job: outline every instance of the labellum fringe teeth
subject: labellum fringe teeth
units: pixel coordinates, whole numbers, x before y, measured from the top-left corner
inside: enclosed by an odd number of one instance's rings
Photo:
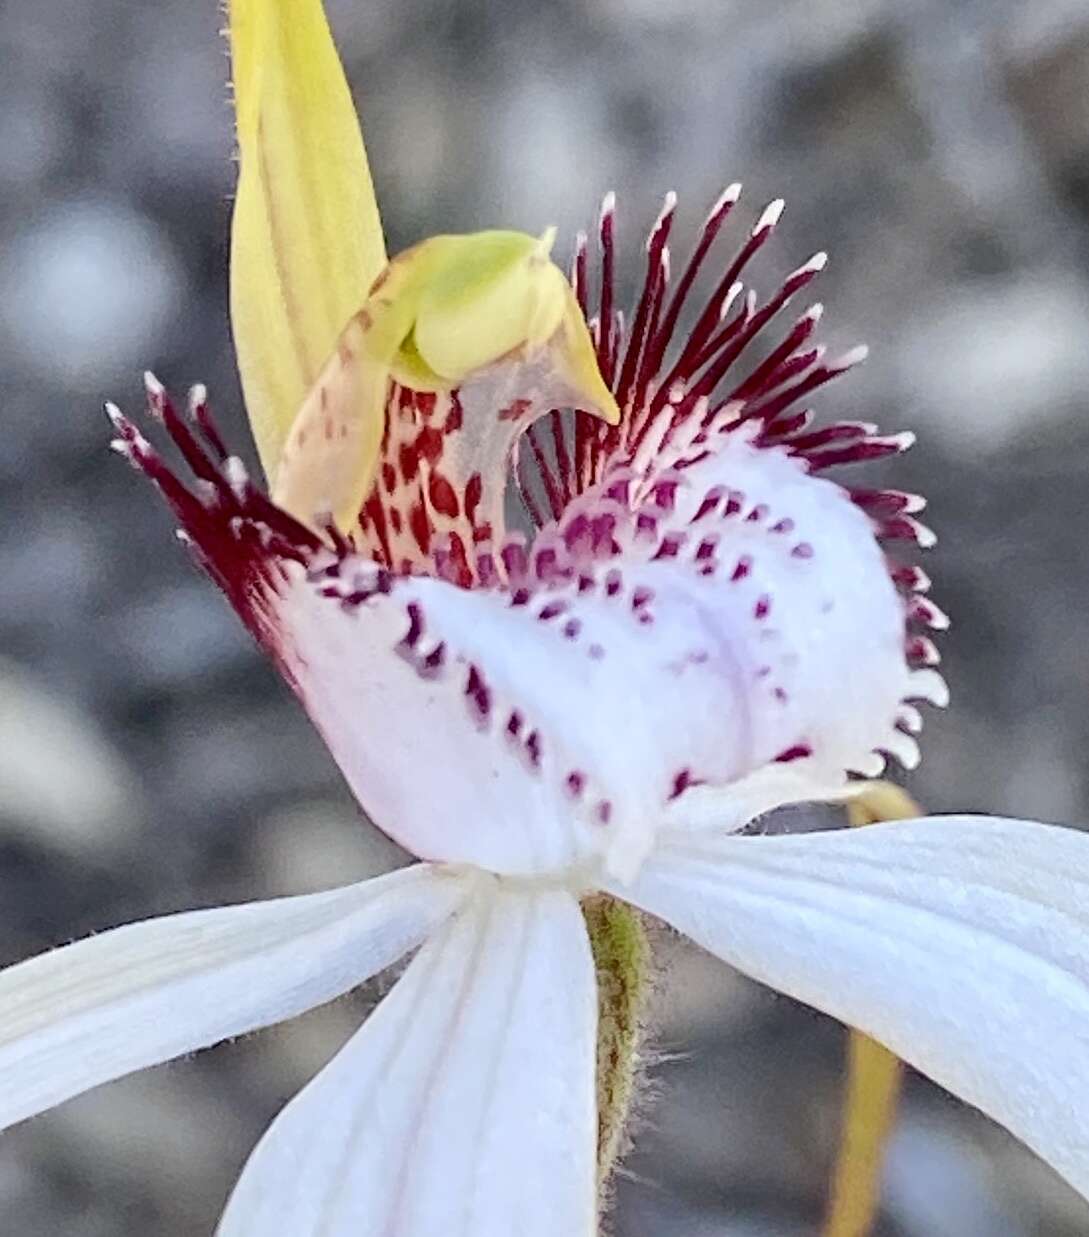
[[[762,303],[742,284],[748,265],[777,225],[783,204],[773,202],[759,217],[703,302],[695,305],[695,288],[716,239],[739,199],[739,186],[730,186],[712,209],[681,272],[673,279],[669,243],[676,203],[670,194],[647,242],[644,285],[629,317],[615,308],[615,201],[607,197],[599,219],[596,295],[587,237],[579,236],[572,271],[573,286],[590,325],[600,367],[623,411],[614,427],[578,411],[545,410],[533,424],[525,414],[512,450],[515,481],[538,530],[531,541],[482,516],[507,478],[465,463],[466,412],[458,392],[427,396],[391,386],[380,464],[355,533],[346,538],[326,519],[308,528],[277,507],[254,485],[213,424],[203,387],[192,389],[188,418],[178,414],[160,383],[148,376],[148,411],[165,427],[194,479],[184,485],[137,429],[110,405],[116,448],[160,487],[193,551],[290,680],[296,676],[278,628],[277,599],[304,574],[331,603],[357,612],[371,604],[403,605],[402,633],[393,651],[422,677],[458,692],[474,728],[499,735],[531,772],[549,766],[569,800],[579,802],[600,826],[615,818],[611,794],[577,752],[555,766],[547,755],[558,739],[533,720],[530,704],[501,691],[486,663],[454,647],[439,616],[412,594],[411,578],[420,575],[504,595],[506,607],[524,612],[541,632],[597,662],[608,657],[608,643],[590,634],[586,608],[602,601],[632,624],[653,629],[660,601],[647,576],[667,568],[685,589],[741,589],[754,647],[767,647],[753,691],[786,707],[798,668],[776,659],[776,615],[790,613],[792,580],[824,570],[812,516],[777,501],[776,487],[765,488],[759,460],[768,459],[769,477],[820,478],[835,466],[893,456],[911,446],[911,434],[880,435],[869,423],[838,422],[816,428],[801,401],[865,357],[861,348],[829,362],[810,339],[822,316],[819,303],[808,307],[756,364],[742,371],[748,347],[825,266],[820,253],[789,274],[772,297]],[[917,518],[925,501],[900,490],[842,485],[820,493],[841,492],[888,553],[886,572],[902,601],[904,688],[872,743],[849,767],[858,774],[877,773],[889,753],[911,768],[918,761],[919,702],[946,703],[937,649],[925,631],[943,630],[949,620],[929,598],[927,574],[890,553],[897,544],[927,548],[934,537]],[[814,758],[819,736],[800,733],[769,758],[787,763]],[[701,769],[684,764],[671,772],[668,798],[702,781]],[[689,333],[677,332],[682,310],[696,310]],[[714,474],[733,459],[744,463],[737,476]],[[505,406],[494,414],[514,423],[519,419]],[[760,583],[782,581],[783,593]]]

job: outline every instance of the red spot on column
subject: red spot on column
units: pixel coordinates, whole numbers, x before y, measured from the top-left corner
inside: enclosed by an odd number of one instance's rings
[[[443,426],[443,432],[448,435],[461,429],[463,422],[463,412],[457,392],[450,392],[450,407]]]
[[[415,441],[415,449],[418,455],[430,464],[434,464],[441,458],[443,449],[443,436],[440,430],[426,425],[420,432]]]
[[[427,516],[422,504],[416,502],[411,509],[409,517],[410,530],[421,553],[425,554],[429,553],[431,530]]]
[[[449,550],[456,582],[463,588],[471,588],[473,581],[473,574],[468,562],[466,547],[461,537],[456,532],[449,535]]]
[[[415,397],[416,409],[426,418],[430,417],[434,412],[436,404],[436,394],[431,392],[417,392]]]
[[[460,507],[454,486],[440,473],[434,471],[429,478],[428,487],[428,495],[433,508],[438,513],[451,519],[456,519],[460,513]]]
[[[412,481],[417,475],[419,464],[419,458],[415,447],[407,443],[402,443],[399,449],[399,464],[402,477],[407,482]]]
[[[372,492],[371,496],[364,502],[363,513],[368,523],[373,530],[379,544],[381,557],[380,561],[387,565],[392,565],[392,557],[386,524],[385,513],[382,502],[378,495]]]
[[[528,412],[532,405],[532,401],[527,398],[519,398],[514,400],[511,404],[500,410],[498,417],[498,421],[514,421],[518,419]]]
[[[466,483],[464,496],[465,516],[471,527],[476,528],[476,517],[483,493],[483,485],[481,475],[477,472],[473,472]]]
[[[383,418],[381,441],[380,446],[381,453],[384,457],[388,450],[393,407],[393,393],[392,388],[387,392],[386,407],[386,414]]]

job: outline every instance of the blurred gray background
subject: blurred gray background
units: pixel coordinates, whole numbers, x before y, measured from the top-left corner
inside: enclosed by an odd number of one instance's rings
[[[924,764],[911,786],[925,804],[1081,822],[1089,815],[1089,511],[1085,500],[1089,442],[1089,6],[1083,1],[920,3],[865,0],[338,0],[331,9],[362,114],[392,251],[438,230],[591,225],[602,192],[618,189],[627,272],[666,189],[681,192],[683,237],[729,179],[746,181],[745,218],[780,193],[789,205],[756,287],[823,247],[833,255],[819,288],[833,347],[869,341],[872,361],[821,399],[821,411],[919,431],[919,448],[883,472],[888,482],[927,493],[941,544],[928,563],[955,627],[943,644],[955,706],[927,723]],[[8,0],[0,10],[0,953],[4,962],[123,920],[192,906],[319,888],[393,863],[395,851],[361,821],[320,741],[214,589],[190,568],[154,495],[107,451],[102,398],[137,409],[145,365],[177,389],[204,379],[225,424],[243,433],[225,306],[232,135],[215,0]],[[619,1185],[613,1224],[618,1237],[800,1237],[816,1232],[836,1138],[842,1037],[837,1026],[733,976],[692,948],[664,939],[644,1132]],[[280,1028],[97,1091],[0,1138],[0,1232],[41,1237],[196,1237],[210,1232],[233,1178],[266,1121],[355,1028],[370,991]],[[883,1237],[1068,1237],[1089,1232],[1089,1209],[1007,1136],[919,1080],[912,1080],[888,1160]]]

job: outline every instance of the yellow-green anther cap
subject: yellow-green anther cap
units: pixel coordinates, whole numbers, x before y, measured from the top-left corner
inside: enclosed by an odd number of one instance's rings
[[[497,231],[433,237],[393,259],[375,282],[371,294],[340,336],[337,347],[295,420],[274,483],[275,500],[305,520],[327,511],[343,529],[351,528],[376,469],[389,378],[420,392],[455,389],[492,365],[548,361],[557,404],[571,404],[616,423],[620,415],[616,401],[601,377],[591,339],[571,286],[549,255],[555,232],[551,229],[539,238],[516,232]]]

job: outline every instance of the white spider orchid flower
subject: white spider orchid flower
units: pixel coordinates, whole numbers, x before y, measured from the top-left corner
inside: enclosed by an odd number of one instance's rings
[[[434,239],[387,265],[359,132],[319,3],[231,3],[241,160],[233,255],[233,321],[248,405],[272,495],[266,498],[222,445],[198,388],[188,424],[152,379],[149,400],[196,478],[186,485],[115,408],[116,447],[159,485],[189,544],[301,699],[368,815],[422,863],[331,892],[174,915],[109,931],[0,972],[0,1125],[10,1125],[110,1079],[291,1016],[344,992],[418,948],[401,980],[346,1047],[277,1117],[251,1156],[220,1223],[223,1236],[584,1237],[597,1231],[594,965],[579,899],[600,890],[663,919],[739,970],[867,1032],[945,1088],[993,1116],[1089,1195],[1089,839],[1072,829],[960,815],[801,836],[744,835],[740,826],[777,804],[840,796],[892,755],[913,764],[919,700],[944,701],[932,643],[916,629],[943,625],[921,571],[888,551],[928,540],[914,496],[833,481],[833,465],[895,454],[910,441],[855,422],[813,429],[801,402],[859,356],[828,362],[810,340],[821,311],[813,305],[749,366],[747,345],[822,268],[823,254],[798,267],[765,304],[741,286],[747,264],[776,226],[780,203],[762,213],[685,334],[677,328],[739,190],[731,186],[714,207],[680,279],[670,279],[671,198],[649,237],[645,286],[630,318],[614,309],[613,205],[603,209],[594,307],[585,238],[569,284],[547,257],[550,243],[505,232]],[[511,463],[536,528],[531,540],[504,531],[504,492]]]

